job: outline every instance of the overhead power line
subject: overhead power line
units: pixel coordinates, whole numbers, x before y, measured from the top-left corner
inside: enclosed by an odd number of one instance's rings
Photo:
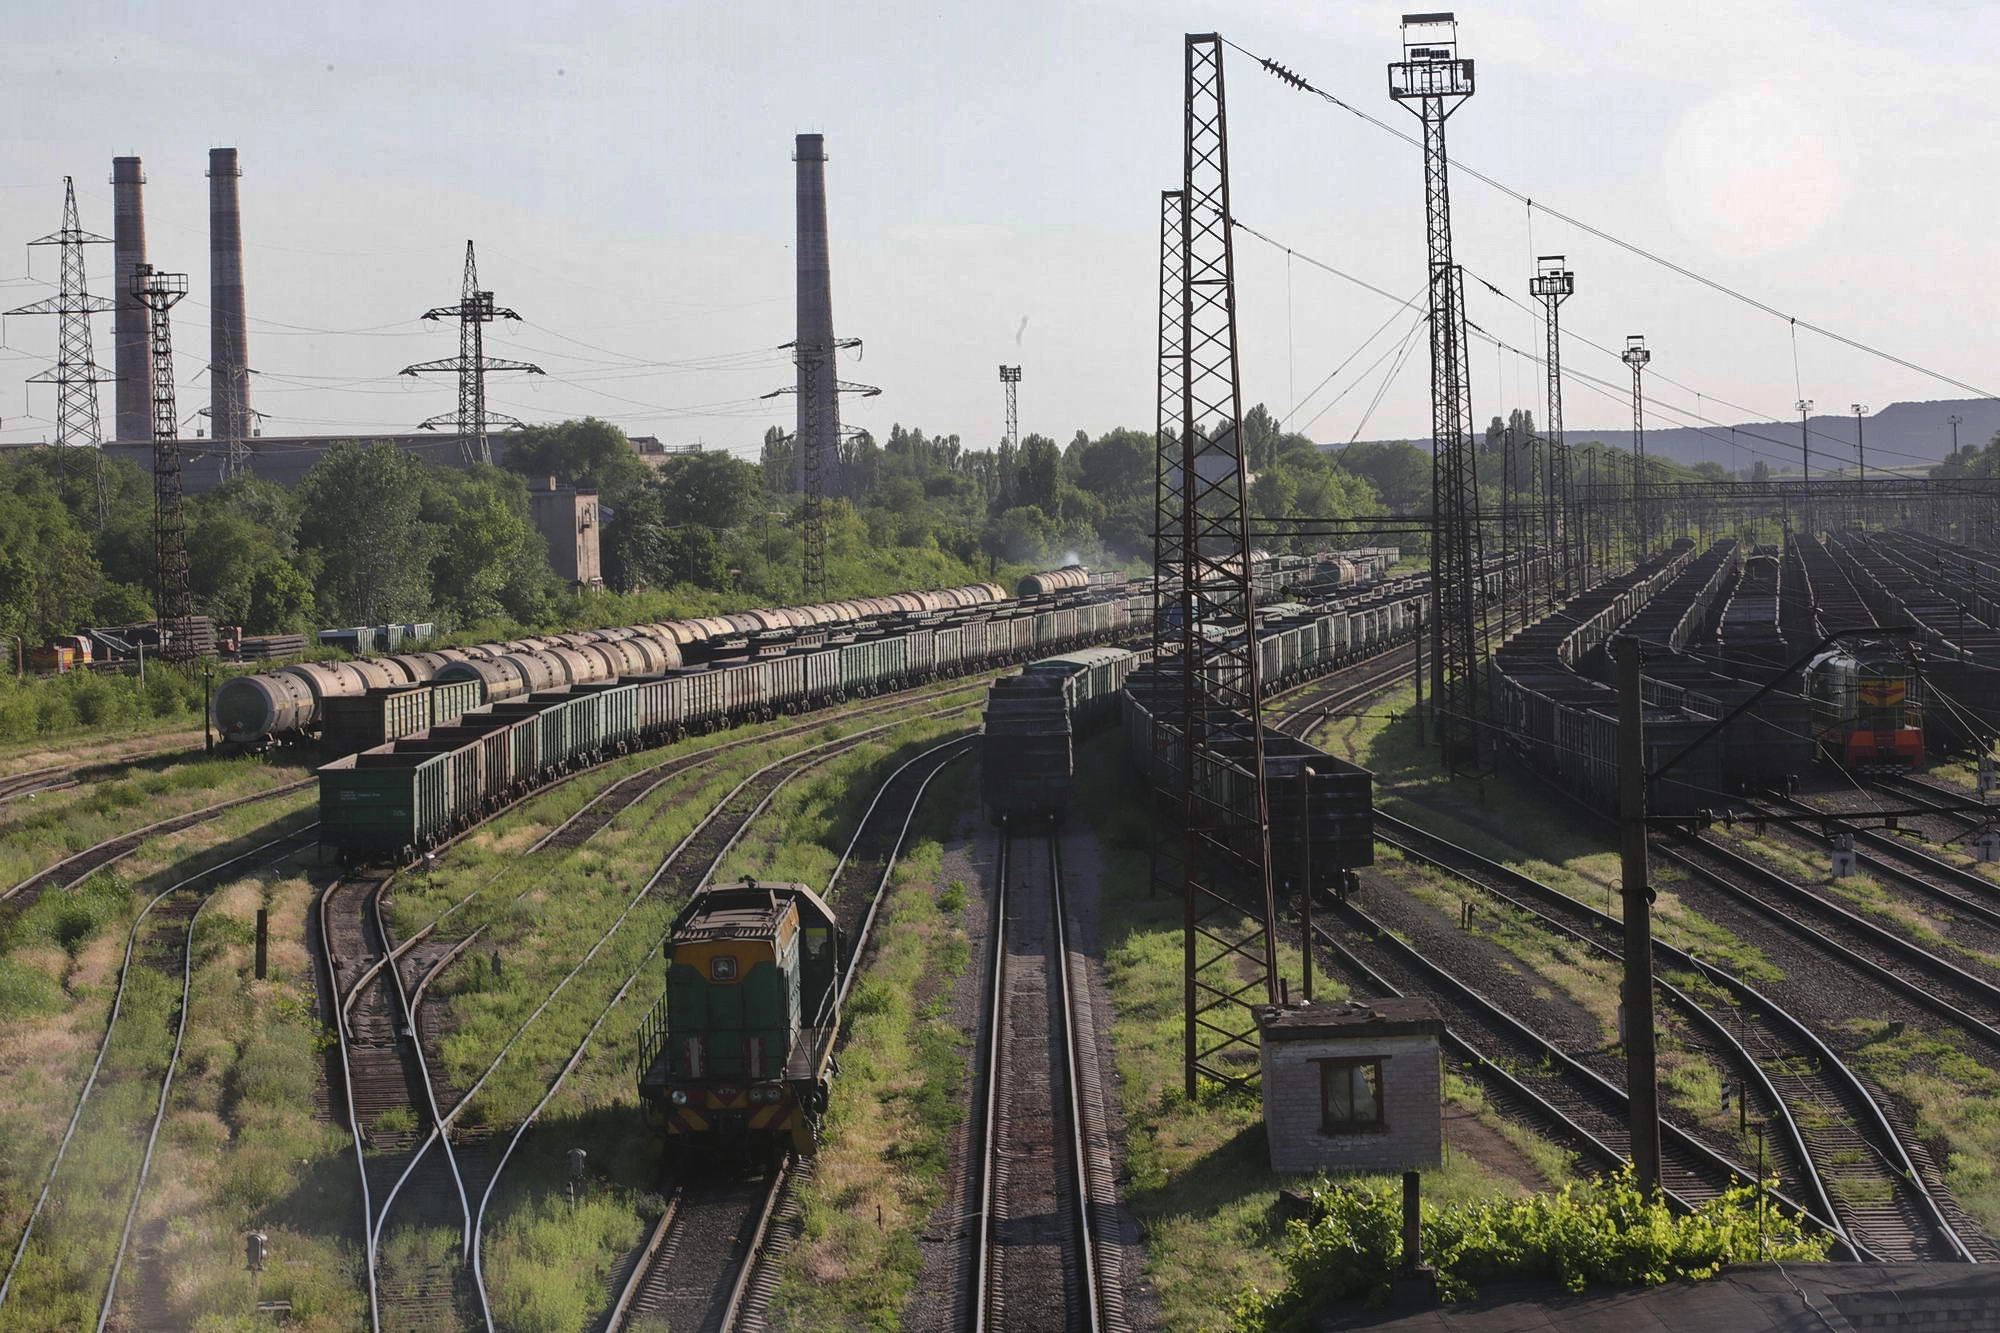
[[[1982,398],[1994,398],[2000,395],[1814,322],[1791,315],[1754,296],[1539,201],[1493,177],[1452,158],[1450,166],[1514,200],[1557,219],[1578,230],[1784,322],[1794,329],[1801,329]],[[1418,138],[1324,90],[1288,68],[1225,38],[1225,43],[1259,65],[1283,83],[1314,96],[1413,146],[1422,146]]]

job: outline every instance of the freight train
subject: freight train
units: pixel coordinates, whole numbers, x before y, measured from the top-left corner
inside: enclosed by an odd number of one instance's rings
[[[613,680],[575,681],[483,703],[457,719],[333,761],[320,768],[320,842],[345,860],[410,860],[531,789],[578,767],[692,734],[778,717],[935,680],[1033,660],[1039,656],[1142,634],[1151,627],[1151,588],[1124,584],[1071,605],[1007,602],[982,615],[900,625],[879,623],[863,634],[803,640],[769,653],[714,658],[703,665]]]
[[[1119,694],[1141,655],[1120,647],[1101,647],[1051,657],[1029,664],[1021,673],[998,678],[989,689],[981,748],[986,810],[995,822],[1062,818],[1072,800],[1075,740],[1117,719]]]
[[[874,631],[882,625],[951,619],[1008,603],[1002,588],[986,583],[801,607],[757,610],[693,619],[568,633],[381,657],[302,663],[269,672],[235,677],[218,686],[211,710],[225,749],[248,750],[318,739],[328,755],[343,754],[456,720],[468,706],[501,702],[551,688],[591,685],[631,675],[654,674]],[[434,693],[432,687],[471,681],[473,698],[467,705],[464,692]],[[1048,604],[1068,605],[1067,596]]]
[[[829,1099],[833,1044],[839,1028],[839,976],[846,947],[831,909],[814,891],[802,884],[760,882],[747,877],[739,883],[707,886],[692,898],[672,922],[666,948],[666,990],[639,1030],[638,1090],[649,1123],[664,1136],[670,1156],[729,1145],[761,1159],[815,1152]]]

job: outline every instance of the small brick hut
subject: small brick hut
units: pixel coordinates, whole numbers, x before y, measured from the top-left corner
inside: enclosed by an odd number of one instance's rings
[[[1291,1174],[1331,1170],[1385,1171],[1433,1166],[1440,1160],[1442,1135],[1440,1043],[1444,1028],[1433,1006],[1420,999],[1397,997],[1340,1003],[1258,1007],[1254,1013],[1261,1035],[1262,1098],[1272,1170]]]

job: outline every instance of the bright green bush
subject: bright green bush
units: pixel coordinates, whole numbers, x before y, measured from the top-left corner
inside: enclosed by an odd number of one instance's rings
[[[1767,1206],[1760,1210],[1757,1192],[1747,1186],[1731,1190],[1688,1215],[1676,1213],[1662,1200],[1641,1195],[1628,1171],[1614,1178],[1569,1184],[1556,1193],[1423,1207],[1422,1242],[1446,1300],[1473,1298],[1480,1282],[1549,1278],[1576,1292],[1593,1285],[1652,1286],[1674,1280],[1711,1278],[1725,1263],[1824,1260],[1831,1237],[1803,1233],[1796,1221]],[[1289,1280],[1282,1292],[1247,1291],[1238,1300],[1235,1326],[1245,1332],[1303,1329],[1314,1312],[1327,1302],[1360,1300],[1379,1305],[1401,1260],[1401,1200],[1393,1188],[1332,1186],[1313,1192],[1309,1219],[1290,1223],[1282,1261]]]

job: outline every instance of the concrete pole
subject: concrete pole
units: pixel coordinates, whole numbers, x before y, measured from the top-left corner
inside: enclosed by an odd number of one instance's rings
[[[1613,640],[1618,696],[1618,752],[1621,872],[1624,925],[1624,962],[1623,1004],[1632,1161],[1639,1190],[1656,1196],[1660,1185],[1660,1142],[1653,1000],[1653,972],[1647,856],[1646,787],[1639,644],[1627,635]]]

